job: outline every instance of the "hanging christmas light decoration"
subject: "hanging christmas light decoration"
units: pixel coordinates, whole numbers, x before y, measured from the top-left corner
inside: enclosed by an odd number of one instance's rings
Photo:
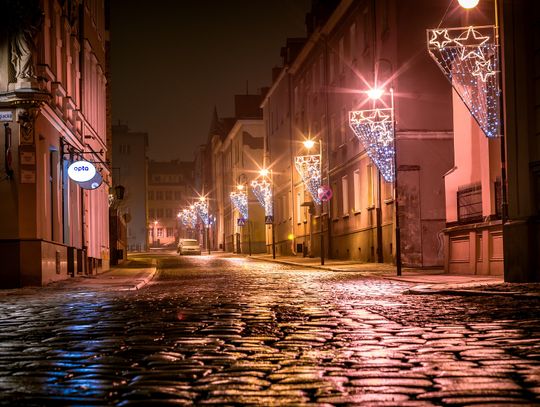
[[[252,191],[259,202],[265,211],[265,216],[272,216],[273,214],[272,192],[272,188],[271,183],[266,177],[261,176],[251,182]]]
[[[321,185],[321,159],[320,155],[308,155],[304,156],[295,156],[295,166],[302,179],[303,182],[310,193],[315,204],[321,204],[321,200],[318,196],[318,190]]]
[[[197,219],[197,215],[194,210],[190,208],[191,209],[183,209],[178,215],[182,223],[185,227],[188,227],[193,229],[196,227]]]
[[[492,138],[500,135],[500,78],[498,48],[496,37],[496,28],[492,26],[442,29],[427,29],[428,51],[443,72],[486,136]]]
[[[394,142],[394,131],[393,108],[382,108],[380,109],[375,109],[349,112],[349,124],[354,133],[363,145],[368,155],[378,168],[385,181],[389,182],[393,182],[395,177],[394,170],[394,157],[395,153]]]
[[[194,205],[196,212],[205,226],[205,227],[209,227],[210,223],[210,218],[208,208],[208,204],[205,198],[201,197],[199,200],[194,203]]]
[[[247,194],[242,190],[238,190],[230,193],[230,198],[233,205],[239,212],[242,218],[246,220],[248,219],[248,203]]]

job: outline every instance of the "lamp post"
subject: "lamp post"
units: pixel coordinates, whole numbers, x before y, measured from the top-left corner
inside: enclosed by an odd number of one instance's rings
[[[315,204],[319,206],[320,212],[320,253],[321,265],[324,265],[325,258],[324,253],[323,215],[322,206],[323,202],[318,195],[322,182],[322,143],[319,139],[319,154],[309,154],[295,157],[295,166],[312,197],[313,202],[305,206],[309,206],[310,222],[310,252],[312,252],[313,236],[313,208]],[[303,141],[304,149],[309,153],[316,143],[313,139],[309,138]]]
[[[252,252],[251,247],[251,234],[249,218],[248,202],[248,198],[246,189],[244,184],[240,183],[236,187],[236,191],[230,192],[230,198],[233,205],[238,211],[241,217],[242,221],[238,221],[238,225],[241,226],[241,223],[247,223],[248,229],[248,245],[249,255],[251,256]]]
[[[200,196],[197,202],[193,205],[202,221],[203,226],[205,230],[204,237],[205,241],[205,245],[207,249],[208,254],[211,254],[210,248],[209,233],[210,221],[210,217],[208,209],[208,203],[205,196]]]
[[[156,231],[158,222],[156,219],[153,223],[154,225],[152,231],[152,246],[155,246],[155,240],[157,229]]]
[[[271,224],[272,254],[274,260],[276,256],[275,247],[275,234],[274,211],[274,189],[272,171],[264,168],[259,171],[259,177],[251,182],[252,191],[264,209],[265,213],[265,224]]]
[[[394,91],[391,87],[389,93],[391,101],[390,108],[377,108],[366,110],[349,112],[349,123],[352,130],[362,143],[368,155],[378,168],[379,171],[387,182],[393,182],[394,186],[395,219],[396,265],[396,272],[399,277],[402,273],[399,216],[398,187],[397,144],[395,126]],[[381,99],[385,93],[384,89],[375,87],[366,92],[369,98],[375,102]]]

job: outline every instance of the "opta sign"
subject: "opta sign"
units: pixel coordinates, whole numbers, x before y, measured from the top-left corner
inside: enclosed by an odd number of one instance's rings
[[[96,170],[95,166],[91,163],[83,160],[74,162],[69,166],[68,171],[68,175],[73,181],[78,182],[85,182],[91,180],[96,174]]]

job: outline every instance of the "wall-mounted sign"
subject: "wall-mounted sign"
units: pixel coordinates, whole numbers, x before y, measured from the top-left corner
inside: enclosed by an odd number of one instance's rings
[[[71,164],[68,169],[68,176],[73,180],[80,183],[92,180],[96,174],[96,170],[95,166],[91,163],[83,160],[79,161],[76,161]]]
[[[91,190],[97,189],[102,183],[103,182],[103,178],[99,172],[96,172],[93,178],[87,181],[83,182],[78,182],[78,184],[82,189]]]
[[[13,120],[13,112],[11,111],[0,111],[0,122],[12,122]]]

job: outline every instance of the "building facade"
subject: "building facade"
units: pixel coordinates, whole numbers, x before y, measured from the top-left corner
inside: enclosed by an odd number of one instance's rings
[[[214,228],[215,246],[225,251],[240,253],[261,253],[266,252],[266,231],[264,210],[251,190],[251,181],[258,177],[258,171],[264,167],[264,131],[262,117],[262,112],[259,107],[263,95],[235,95],[235,117],[219,119],[215,112],[212,122],[210,133],[210,143],[212,154],[212,186],[209,191],[210,205],[212,214],[216,217]],[[239,192],[247,193],[247,206],[248,218],[242,221],[245,217],[231,202],[230,194]]]
[[[389,90],[393,89],[400,222],[401,228],[401,252],[403,264],[418,267],[443,266],[443,246],[439,235],[445,225],[443,174],[452,168],[451,98],[446,93],[446,83],[427,56],[417,56],[418,50],[425,42],[425,29],[445,12],[431,2],[417,1],[414,8],[400,2],[340,1],[331,11],[314,9],[308,16],[308,41],[293,61],[287,61],[263,103],[269,151],[276,179],[275,207],[277,251],[287,253],[320,256],[322,250],[325,256],[369,262],[395,262],[395,184],[386,182],[372,159],[349,125],[349,112],[390,107],[392,102]],[[317,204],[295,167],[295,157],[316,154],[321,158],[322,184],[330,187],[334,194],[328,203]],[[378,86],[387,91],[379,102],[372,102],[367,96],[367,91]],[[310,152],[302,144],[307,139],[317,142]],[[430,11],[417,16],[414,11],[416,6]]]
[[[113,204],[120,217],[124,219],[126,225],[127,251],[135,252],[148,250],[148,204],[147,200],[148,180],[148,159],[147,155],[148,149],[148,133],[131,131],[127,125],[118,123],[112,126],[113,143],[112,160],[113,184],[113,192],[116,193],[116,187],[123,187],[123,194],[122,199],[114,195]]]
[[[194,163],[175,160],[166,162],[150,160],[148,168],[148,231],[149,246],[154,248],[163,247],[176,247],[179,237],[192,237],[181,234],[182,229],[178,216],[179,211],[195,198],[194,186]]]
[[[0,254],[6,263],[0,278],[0,287],[11,287],[41,285],[79,273],[93,273],[109,267],[108,215],[108,188],[110,184],[110,170],[106,160],[107,145],[106,46],[108,35],[105,25],[104,2],[99,0],[79,1],[33,0],[24,3],[26,7],[9,9],[15,2],[8,3],[4,11],[10,24],[4,26],[0,46],[0,105],[3,127],[1,166],[3,172],[0,187],[1,202],[0,221],[3,226],[0,230]],[[94,164],[104,183],[88,191],[68,177],[67,168],[76,159],[83,159]]]

